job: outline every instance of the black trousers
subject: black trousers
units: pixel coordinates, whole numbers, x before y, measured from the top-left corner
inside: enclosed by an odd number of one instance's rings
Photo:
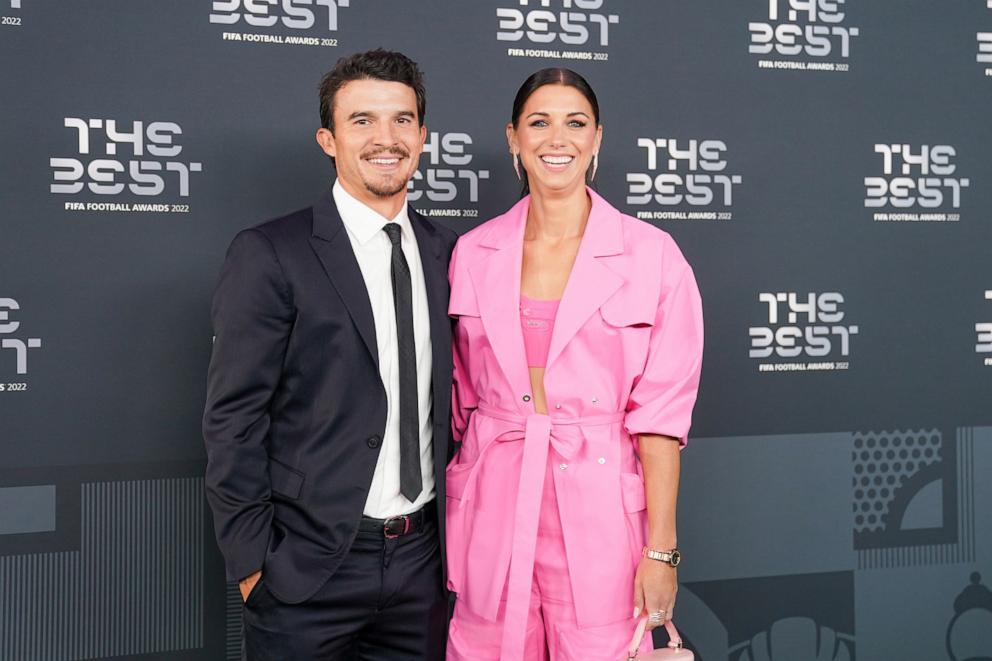
[[[447,631],[447,598],[443,589],[437,524],[429,522],[420,531],[395,539],[385,539],[382,533],[360,532],[339,568],[314,597],[304,603],[292,605],[281,603],[264,586],[264,576],[250,594],[243,610],[245,655],[246,661],[440,661],[444,660]]]

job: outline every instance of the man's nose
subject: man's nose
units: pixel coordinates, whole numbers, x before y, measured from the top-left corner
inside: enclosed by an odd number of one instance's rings
[[[392,122],[382,122],[377,125],[377,127],[374,138],[376,145],[391,146],[397,144],[397,134],[393,125]]]

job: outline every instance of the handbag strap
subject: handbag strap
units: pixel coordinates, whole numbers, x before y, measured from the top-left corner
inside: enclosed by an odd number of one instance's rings
[[[633,661],[636,657],[646,630],[647,620],[647,615],[640,618],[633,637],[628,647],[628,657],[627,661]],[[669,636],[668,647],[674,649],[681,649],[683,645],[681,637],[676,629],[672,620],[666,620],[664,626]]]

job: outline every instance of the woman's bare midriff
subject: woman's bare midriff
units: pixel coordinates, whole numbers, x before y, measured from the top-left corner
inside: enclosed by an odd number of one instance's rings
[[[541,414],[547,414],[548,410],[543,381],[545,370],[543,367],[528,367],[529,371],[535,412]]]

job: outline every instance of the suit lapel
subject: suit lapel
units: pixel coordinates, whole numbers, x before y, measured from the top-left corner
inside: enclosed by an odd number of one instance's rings
[[[447,313],[448,297],[447,260],[441,239],[436,230],[419,214],[408,205],[408,213],[416,238],[422,265],[428,302],[432,356],[432,394],[435,431],[441,429],[444,433],[443,439],[435,436],[433,445],[435,474],[438,478],[436,487],[442,500],[444,495],[443,475],[447,460],[447,431],[449,427],[450,407],[443,405],[450,401],[450,388],[452,368],[451,325]]]
[[[334,202],[332,193],[329,189],[313,208],[313,230],[310,243],[333,286],[343,302],[377,369],[379,363],[373,314],[366,286],[350,241]]]

